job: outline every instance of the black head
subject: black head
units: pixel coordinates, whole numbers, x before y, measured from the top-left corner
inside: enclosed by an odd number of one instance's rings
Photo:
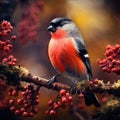
[[[64,26],[64,25],[69,23],[73,21],[67,18],[59,17],[60,18],[56,18],[51,21],[50,24],[47,29],[48,31],[55,32],[56,31],[58,27],[60,27]]]

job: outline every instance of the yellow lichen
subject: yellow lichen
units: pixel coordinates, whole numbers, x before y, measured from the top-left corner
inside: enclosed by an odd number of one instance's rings
[[[27,76],[29,74],[29,70],[24,67],[19,66],[15,66],[18,70],[19,68],[20,74],[19,73],[20,78],[22,75]]]
[[[98,83],[99,86],[103,86],[104,84],[103,80],[99,80]]]
[[[112,107],[119,106],[120,102],[118,99],[115,99],[108,101],[106,104],[107,107]]]
[[[119,80],[113,84],[112,87],[117,88],[119,88],[120,86],[120,80]]]

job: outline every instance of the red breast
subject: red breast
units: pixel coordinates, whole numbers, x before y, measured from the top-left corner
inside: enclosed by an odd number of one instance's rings
[[[52,37],[49,43],[48,52],[50,60],[52,64],[56,69],[62,73],[68,72],[65,70],[69,69],[74,72],[79,74],[83,73],[83,75],[86,71],[85,65],[83,63],[75,47],[74,40],[71,38],[67,37],[67,34],[62,30],[58,30],[54,33],[52,33]]]

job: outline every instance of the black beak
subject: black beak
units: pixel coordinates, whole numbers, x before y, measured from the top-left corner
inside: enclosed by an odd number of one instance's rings
[[[51,25],[49,25],[47,29],[47,30],[51,32],[55,32],[56,30],[56,28]]]

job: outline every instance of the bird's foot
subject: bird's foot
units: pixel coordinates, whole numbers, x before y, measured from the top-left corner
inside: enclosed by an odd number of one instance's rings
[[[73,83],[71,87],[70,92],[72,94],[77,94],[78,92],[78,91],[77,87],[75,83]]]
[[[49,89],[51,87],[53,82],[57,82],[57,79],[56,78],[61,74],[57,74],[58,75],[54,75],[52,78],[51,77],[47,83]]]

